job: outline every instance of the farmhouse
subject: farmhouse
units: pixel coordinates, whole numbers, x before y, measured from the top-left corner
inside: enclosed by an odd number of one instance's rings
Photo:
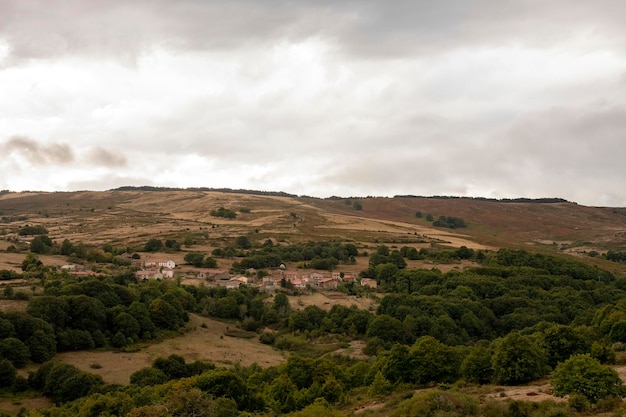
[[[320,280],[318,285],[322,288],[327,289],[336,289],[338,286],[338,281],[332,278],[325,278],[321,280]]]
[[[361,281],[361,286],[366,286],[372,288],[377,288],[377,284],[376,280],[368,278],[362,278]]]
[[[146,260],[144,263],[144,268],[148,269],[149,268],[158,268],[163,267],[171,269],[173,269],[176,267],[176,263],[172,260]]]
[[[135,273],[136,276],[138,280],[150,280],[163,279],[164,275],[160,272],[153,270],[140,270]]]

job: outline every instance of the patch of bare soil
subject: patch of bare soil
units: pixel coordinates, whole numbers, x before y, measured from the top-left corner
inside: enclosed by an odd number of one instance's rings
[[[25,312],[28,305],[28,301],[14,300],[0,300],[0,312]]]
[[[487,395],[485,398],[491,400],[514,400],[521,401],[540,402],[546,400],[551,400],[557,402],[563,402],[568,400],[566,398],[553,396],[551,383],[544,383],[546,384],[522,386],[496,386],[493,393]]]
[[[506,399],[540,402],[546,400],[551,400],[557,402],[562,402],[567,401],[567,397],[557,397],[553,395],[552,387],[549,381],[545,382],[546,383],[524,386],[498,386],[494,387],[494,392],[486,396],[487,399],[508,400]],[[616,366],[615,369],[622,380],[626,382],[626,366]]]
[[[337,350],[335,353],[344,355],[354,359],[360,359],[365,360],[369,358],[368,356],[363,353],[363,349],[364,349],[366,345],[365,341],[359,340],[352,340],[350,343],[348,348],[342,349]]]
[[[361,309],[368,310],[376,309],[376,303],[374,299],[345,295],[339,292],[327,291],[329,292],[315,292],[310,294],[294,296],[288,296],[292,310],[301,310],[309,306],[314,305],[324,310],[329,311],[333,305],[341,305],[346,307],[350,307],[354,305]]]
[[[33,398],[23,398],[7,400],[0,400],[0,411],[7,412],[7,413],[16,414],[23,408],[30,410],[41,410],[51,408],[54,404],[48,398],[44,397],[35,397]]]
[[[260,343],[256,337],[250,339],[225,336],[231,326],[229,324],[191,314],[190,319],[190,326],[192,330],[178,337],[167,339],[161,342],[143,347],[138,352],[101,352],[95,351],[65,352],[57,355],[57,359],[69,364],[73,365],[82,370],[100,375],[106,382],[127,385],[130,381],[130,375],[137,370],[150,366],[157,357],[166,357],[172,354],[180,355],[188,362],[199,360],[210,361],[219,366],[225,366],[237,363],[246,366],[256,363],[263,367],[273,366],[282,363],[285,359],[281,353],[266,345]]]
[[[453,233],[439,229],[431,228],[409,223],[350,216],[345,215],[324,213],[323,216],[326,220],[325,224],[316,227],[321,228],[377,232],[391,233],[401,235],[408,235],[419,236],[441,242],[444,246],[458,247],[465,246],[471,249],[480,250],[487,250],[493,248],[478,243],[471,240],[469,236],[457,233]]]

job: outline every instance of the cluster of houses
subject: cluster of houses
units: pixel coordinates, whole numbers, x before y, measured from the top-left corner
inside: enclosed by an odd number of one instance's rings
[[[322,273],[317,271],[308,273],[288,270],[281,268],[270,272],[270,274],[261,278],[258,278],[255,270],[248,270],[245,275],[240,275],[230,276],[226,273],[217,274],[206,277],[210,284],[224,286],[227,288],[236,288],[242,285],[252,285],[257,287],[261,290],[270,292],[283,287],[292,288],[298,290],[305,290],[309,288],[332,290],[337,288],[341,284],[355,282],[361,285],[376,289],[377,285],[376,280],[365,278],[357,281],[353,274],[336,272],[330,273]]]
[[[139,265],[143,268],[136,272],[136,275],[139,280],[154,280],[159,279],[174,278],[174,270],[177,264],[172,260],[146,260]]]
[[[361,285],[376,289],[377,283],[374,279],[363,278],[358,282],[352,273],[334,272],[330,273],[312,272],[308,273],[288,270],[281,264],[281,268],[271,271],[269,275],[259,278],[255,269],[249,269],[245,275],[232,275],[225,271],[208,272],[189,272],[184,274],[183,278],[193,278],[205,280],[208,285],[222,286],[228,288],[237,288],[241,285],[255,286],[264,291],[273,291],[282,287],[287,287],[300,290],[309,288],[328,289],[335,289],[341,284],[346,283],[357,282]],[[176,264],[171,260],[146,260],[140,265],[141,269],[135,273],[139,280],[165,279],[174,277]]]

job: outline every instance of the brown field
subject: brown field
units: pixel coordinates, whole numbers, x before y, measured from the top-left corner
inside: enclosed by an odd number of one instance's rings
[[[338,292],[313,292],[315,293],[305,295],[289,296],[289,299],[292,310],[300,310],[313,305],[321,308],[327,311],[331,309],[333,305],[340,305],[347,307],[355,306],[361,309],[370,311],[375,310],[377,304],[375,298],[369,298],[344,295]]]
[[[25,312],[28,305],[28,301],[12,300],[0,300],[0,312],[16,311],[21,312]]]
[[[199,360],[210,361],[219,366],[229,366],[238,363],[245,366],[255,363],[264,367],[280,364],[285,358],[283,354],[266,345],[261,344],[257,337],[249,338],[233,337],[224,335],[236,326],[191,314],[190,319],[190,330],[182,335],[153,344],[143,346],[136,352],[85,351],[75,352],[65,352],[57,355],[57,359],[73,365],[82,370],[100,375],[106,382],[127,385],[130,381],[130,375],[137,370],[150,366],[156,357],[166,357],[172,354],[180,355],[188,362]]]
[[[279,242],[327,240],[351,241],[366,244],[370,242],[390,244],[437,244],[454,247],[465,246],[476,249],[488,249],[510,246],[534,245],[539,248],[559,250],[562,243],[569,242],[568,248],[582,246],[601,250],[626,246],[626,212],[621,209],[586,207],[571,203],[510,203],[454,198],[361,198],[363,209],[357,212],[343,200],[264,196],[206,191],[181,191],[127,191],[48,193],[11,193],[0,196],[0,212],[5,220],[0,222],[0,232],[8,236],[25,224],[41,224],[49,229],[51,238],[57,240],[67,238],[74,242],[99,243],[141,247],[150,237],[182,239],[186,236],[192,236],[196,243],[188,250],[209,250],[244,234],[259,242],[269,238]],[[423,218],[415,218],[416,210],[426,214],[460,217],[468,223],[468,228],[455,230],[435,228]],[[237,211],[246,207],[250,213],[239,213],[236,219],[213,218],[209,211],[223,207]],[[27,220],[15,220],[20,216],[26,216]],[[0,250],[9,245],[3,241]],[[550,242],[558,242],[557,249]]]
[[[24,397],[26,398],[12,399],[10,400],[6,399],[0,400],[0,411],[9,413],[16,414],[23,408],[30,410],[41,410],[50,408],[54,405],[51,400],[45,397]]]

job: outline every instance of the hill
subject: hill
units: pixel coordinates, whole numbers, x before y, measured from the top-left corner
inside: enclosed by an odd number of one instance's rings
[[[334,198],[322,199],[273,193],[202,190],[148,189],[131,188],[101,192],[5,193],[0,196],[0,232],[7,236],[23,225],[44,225],[49,230],[51,239],[69,239],[87,244],[142,245],[151,237],[182,239],[186,237],[214,246],[240,235],[247,235],[259,242],[268,239],[290,243],[323,240],[334,240],[367,243],[390,243],[439,244],[454,247],[465,246],[476,249],[507,247],[523,247],[556,253],[560,252],[580,255],[601,253],[626,247],[626,210],[618,208],[588,207],[558,199],[526,200],[494,200],[465,198],[400,196],[392,198]],[[435,220],[442,216],[462,219],[468,227],[454,229],[435,227],[427,219],[430,214]],[[211,212],[222,207],[236,213],[236,218],[214,217]],[[603,262],[589,258],[591,262]],[[612,263],[604,266],[614,268]]]
[[[406,415],[409,408],[458,404],[458,415],[476,415],[479,406],[482,414],[515,415],[520,407],[562,415],[618,409],[617,398],[585,405],[555,397],[549,374],[568,358],[584,354],[586,365],[624,374],[626,356],[626,265],[608,254],[626,255],[626,209],[587,207],[559,199],[511,200],[408,196],[323,199],[249,190],[165,189],[147,187],[94,192],[40,193],[0,193],[0,270],[3,290],[0,311],[3,335],[0,346],[7,383],[0,409],[18,413],[16,404],[28,408],[49,408],[52,404],[39,398],[31,401],[29,392],[46,396],[59,406],[58,415],[91,415],[102,406],[118,415],[135,415],[193,403],[204,409],[228,407],[235,416],[239,411],[277,415],[303,409],[377,416]],[[138,279],[134,272],[163,257],[176,261],[176,279]],[[77,264],[77,271],[62,270],[67,263]],[[56,378],[66,372],[72,378]],[[35,373],[26,381],[26,371]]]

